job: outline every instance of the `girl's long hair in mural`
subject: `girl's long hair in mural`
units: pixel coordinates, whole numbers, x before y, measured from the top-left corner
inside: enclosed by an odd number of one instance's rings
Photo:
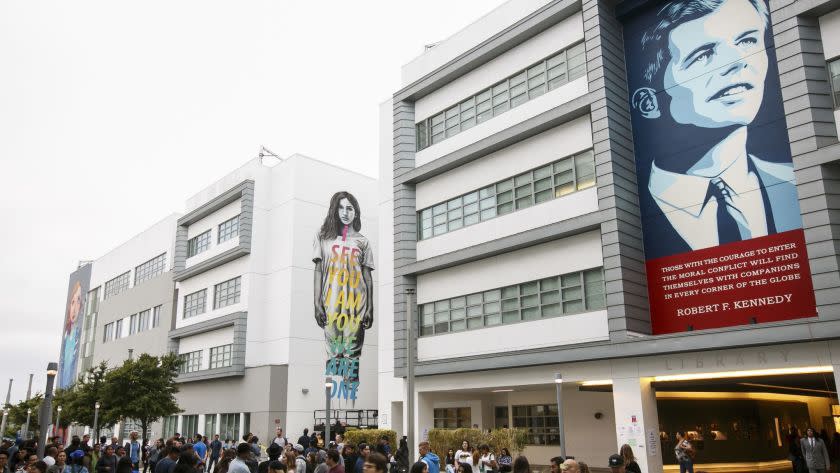
[[[319,237],[324,240],[331,240],[342,234],[343,226],[338,214],[338,208],[341,200],[346,197],[355,210],[355,218],[352,223],[352,228],[356,231],[360,231],[361,227],[361,211],[357,200],[353,195],[346,191],[341,191],[334,194],[331,199],[328,213],[320,230]]]

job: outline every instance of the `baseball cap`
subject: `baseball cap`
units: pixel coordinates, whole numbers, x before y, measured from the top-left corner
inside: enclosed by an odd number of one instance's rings
[[[609,457],[608,463],[609,467],[619,467],[624,465],[624,460],[622,456],[617,454],[614,454]]]
[[[293,448],[294,448],[295,451],[299,452],[299,453],[304,451],[304,450],[303,446],[299,444],[295,444]]]

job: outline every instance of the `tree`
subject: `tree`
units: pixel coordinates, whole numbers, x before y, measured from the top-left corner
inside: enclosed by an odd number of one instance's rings
[[[104,381],[105,397],[109,402],[103,407],[109,417],[134,419],[140,422],[143,440],[145,441],[149,425],[162,417],[171,415],[181,412],[175,398],[178,388],[175,380],[178,374],[178,369],[181,362],[175,354],[171,353],[159,357],[143,353],[138,358],[127,360],[120,366],[106,373]]]
[[[120,417],[105,408],[110,404],[110,400],[107,396],[106,377],[108,370],[107,364],[103,361],[98,365],[79,375],[79,379],[70,388],[56,392],[54,406],[61,405],[63,409],[61,421],[62,425],[68,425],[73,422],[84,425],[93,426],[95,414],[95,405],[98,401],[102,406],[99,412],[97,428],[113,426]]]
[[[8,421],[7,432],[2,433],[5,435],[11,430],[13,436],[16,431],[23,429],[26,424],[27,410],[31,409],[30,419],[28,432],[38,432],[39,428],[38,418],[40,406],[43,399],[43,394],[37,393],[28,400],[21,400],[17,405],[6,404],[5,407],[9,412],[7,420]]]

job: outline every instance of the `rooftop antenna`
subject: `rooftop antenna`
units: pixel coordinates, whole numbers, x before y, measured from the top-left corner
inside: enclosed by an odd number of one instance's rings
[[[263,165],[268,167],[272,167],[278,164],[284,160],[279,156],[264,146],[261,146],[260,150],[258,155]]]

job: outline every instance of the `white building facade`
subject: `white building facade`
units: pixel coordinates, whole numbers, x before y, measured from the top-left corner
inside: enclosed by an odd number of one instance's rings
[[[780,84],[783,131],[787,132],[810,271],[804,298],[815,295],[815,317],[803,311],[783,321],[761,322],[777,308],[757,310],[758,319],[706,329],[687,321],[680,330],[662,334],[652,316],[644,234],[653,232],[642,216],[633,129],[639,125],[626,65],[636,59],[624,53],[634,18],[680,2],[584,0],[510,0],[402,67],[403,87],[381,107],[380,232],[382,259],[393,254],[393,266],[380,273],[379,305],[394,307],[393,317],[380,325],[379,388],[380,424],[422,440],[431,429],[478,426],[484,430],[510,426],[528,429],[530,442],[522,453],[539,466],[561,453],[557,393],[561,393],[566,453],[599,468],[624,444],[631,444],[643,472],[678,471],[673,451],[676,431],[684,431],[698,447],[697,468],[709,471],[753,471],[757,468],[789,469],[787,428],[809,425],[836,432],[837,326],[840,290],[831,201],[840,158],[837,115],[840,68],[836,3],[775,1],[767,3],[770,74]],[[407,358],[415,362],[415,392],[406,392]],[[416,330],[416,352],[409,353],[408,323]],[[750,15],[764,15],[761,5],[743,0]],[[414,418],[407,418],[409,395],[414,399]],[[723,0],[720,9],[735,5],[739,0]]]

